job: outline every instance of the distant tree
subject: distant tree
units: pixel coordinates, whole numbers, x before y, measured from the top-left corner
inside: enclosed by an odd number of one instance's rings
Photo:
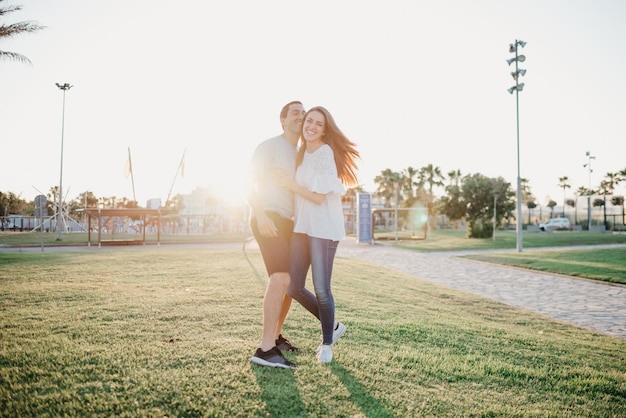
[[[440,198],[437,203],[438,212],[444,215],[452,222],[465,218],[466,214],[466,206],[461,195],[461,187],[462,175],[460,170],[457,170],[448,172],[448,184],[445,188],[445,195]]]
[[[604,186],[609,193],[610,194],[612,194],[619,183],[624,180],[623,176],[618,172],[613,172],[615,173],[608,172],[610,173],[605,174],[605,177],[603,181],[604,185]]]
[[[510,217],[515,205],[512,199],[514,192],[510,189],[510,184],[500,177],[496,178],[489,178],[481,174],[474,174],[463,177],[461,196],[466,205],[466,216],[468,228],[468,237],[473,238],[487,238],[492,235],[494,226],[492,222],[494,207],[494,196],[496,196],[496,225],[500,222],[503,217]]]
[[[365,191],[362,185],[357,185],[359,186],[348,187],[345,194],[342,197],[342,201],[349,201],[356,202],[356,200],[357,194],[361,193],[365,193]]]
[[[622,224],[625,224],[626,222],[625,218],[624,201],[625,200],[623,196],[613,196],[611,200],[611,203],[615,206],[621,206],[622,210]]]
[[[565,203],[574,209],[574,219],[575,221],[574,223],[576,226],[577,222],[577,216],[576,203],[577,205],[576,199],[566,199]]]
[[[605,176],[604,180],[601,182],[600,189],[600,194],[603,194],[603,192],[607,192],[604,194],[605,200],[605,210],[604,208],[605,226],[606,224],[606,195],[613,195],[616,188],[620,183],[626,179],[626,175],[625,175],[620,172],[612,172],[614,173],[609,172]]]
[[[595,198],[593,202],[593,207],[602,208],[605,206],[605,200],[600,198]]]
[[[30,22],[18,22],[10,25],[2,24],[0,26],[0,39],[4,39],[18,34],[34,32],[43,29],[44,27],[36,23]],[[18,61],[25,63],[32,64],[26,56],[18,53],[0,50],[0,59],[6,59]],[[18,5],[10,6],[3,6],[2,4],[5,0],[0,0],[0,16],[3,16],[9,13],[21,10],[22,7]]]
[[[402,171],[400,181],[401,185],[400,186],[402,194],[404,197],[404,207],[412,207],[417,199],[417,195],[415,187],[419,185],[415,180],[416,175],[417,177],[418,171],[410,166],[408,168]]]
[[[602,180],[597,193],[604,197],[602,198],[603,202],[603,218],[605,227],[608,227],[606,212],[606,200],[608,195],[611,195],[614,187],[614,183],[606,180]],[[613,173],[608,173],[611,174]]]
[[[459,186],[462,179],[462,175],[460,170],[456,169],[458,170],[451,171],[447,173],[448,178],[449,182],[449,185],[454,185]]]
[[[550,218],[554,217],[553,216],[554,207],[558,204],[555,201],[550,199],[546,205],[547,206],[549,207],[551,211]]]
[[[97,208],[98,204],[98,199],[93,192],[89,191],[85,191],[79,195],[76,199],[77,206],[87,208]]]
[[[166,202],[166,206],[164,206],[168,209],[174,209],[178,211],[179,213],[183,211],[185,207],[184,203],[184,199],[183,195],[179,194],[176,194],[176,195],[172,197]],[[210,198],[208,200],[207,198],[209,204],[213,203],[214,199]]]
[[[588,189],[584,186],[579,186],[577,190],[576,191],[576,195],[581,196],[579,197],[586,196],[589,194],[589,193]]]
[[[586,186],[579,186],[577,190],[576,191],[577,196],[581,197],[588,196],[588,200],[590,200],[590,196],[591,196],[593,192],[585,187]],[[588,210],[587,219],[587,225],[590,226],[590,222],[591,220],[589,215],[589,211]]]
[[[52,215],[57,213],[59,186],[55,186],[51,187],[46,195],[47,199],[47,205],[48,213]]]
[[[390,208],[392,199],[395,198],[395,184],[399,183],[402,174],[393,171],[390,169],[384,169],[379,175],[374,178],[374,182],[378,185],[376,191],[379,197],[383,199],[385,208]]]
[[[427,186],[427,192],[420,200],[427,206],[429,221],[436,215],[435,200],[433,192],[434,187],[443,186],[445,178],[441,172],[440,167],[434,167],[431,163],[426,166],[419,169],[418,176],[419,180],[418,183]]]
[[[531,222],[531,214],[533,209],[537,207],[534,197],[530,198],[532,199],[527,199],[526,204],[527,208],[529,209],[528,214],[528,224],[532,223]]]
[[[423,180],[424,183],[428,185],[428,190],[431,195],[435,186],[442,186],[444,185],[443,181],[445,178],[441,172],[441,169],[438,167],[434,167],[431,163],[426,166],[419,169],[419,178]]]
[[[467,211],[467,206],[461,193],[461,187],[457,184],[451,184],[446,187],[446,194],[439,199],[438,204],[439,211],[447,217],[452,222],[465,218]]]
[[[350,213],[355,214],[356,212],[356,208],[357,194],[365,192],[362,185],[357,185],[359,186],[348,187],[346,191],[342,196],[341,199],[344,204],[349,206]]]
[[[525,178],[521,178],[520,180],[522,191],[522,203],[526,202],[528,198],[532,196],[532,193],[529,185],[530,181],[529,180]]]
[[[565,177],[560,177],[559,180],[558,186],[563,189],[563,217],[565,217],[566,195],[565,190],[571,188],[571,185],[569,184],[569,180],[567,176],[563,176]]]
[[[23,199],[11,192],[6,193],[0,192],[0,217],[6,216],[10,214],[18,214],[22,215],[31,214],[33,213],[27,213],[29,208],[29,204]]]

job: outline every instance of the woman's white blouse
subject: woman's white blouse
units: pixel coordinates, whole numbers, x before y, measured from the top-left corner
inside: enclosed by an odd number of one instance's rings
[[[335,241],[342,240],[345,236],[345,229],[341,195],[346,191],[338,176],[333,152],[329,145],[325,144],[312,153],[305,152],[302,164],[298,167],[295,178],[298,184],[305,187],[310,191],[326,195],[326,199],[319,205],[296,194],[295,211],[295,220],[294,232],[307,234],[312,237],[327,239]]]

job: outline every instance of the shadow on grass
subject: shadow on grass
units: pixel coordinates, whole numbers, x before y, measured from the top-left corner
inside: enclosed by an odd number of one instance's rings
[[[332,371],[343,384],[346,389],[350,392],[350,399],[354,404],[358,406],[362,413],[367,417],[374,417],[379,418],[395,416],[383,406],[377,399],[370,395],[367,388],[362,385],[355,377],[340,364],[336,361],[333,361],[330,366]]]
[[[257,381],[258,386],[261,388],[261,399],[264,403],[266,408],[267,416],[276,417],[306,417],[307,413],[306,408],[301,399],[294,374],[294,370],[258,366],[256,365],[251,365]]]

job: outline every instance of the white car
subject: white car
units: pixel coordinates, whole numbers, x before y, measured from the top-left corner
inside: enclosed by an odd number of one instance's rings
[[[568,229],[570,228],[570,224],[569,219],[565,218],[552,218],[547,221],[548,222],[542,223],[540,223],[539,227],[541,231],[545,231],[549,229]]]

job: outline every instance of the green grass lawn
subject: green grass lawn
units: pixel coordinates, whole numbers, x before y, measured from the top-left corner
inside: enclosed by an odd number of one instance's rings
[[[303,351],[287,356],[300,365],[296,372],[252,366],[249,361],[260,339],[262,299],[266,280],[256,275],[241,252],[203,248],[135,247],[128,248],[56,252],[0,253],[0,416],[65,416],[350,417],[567,416],[626,416],[626,342],[461,292],[450,290],[360,261],[337,259],[333,282],[338,317],[349,329],[335,347],[333,362],[326,366],[315,362],[315,349],[320,341],[320,325],[300,305],[294,304],[283,333]],[[249,251],[252,265],[262,273],[263,267],[258,251]]]
[[[529,269],[555,273],[613,283],[626,284],[626,246],[617,248],[591,249],[580,250],[572,249],[535,252],[479,254],[470,255],[465,257],[477,260]]]
[[[405,239],[397,241],[397,245],[421,251],[448,251],[510,249],[516,249],[516,231],[496,231],[496,238],[472,239],[466,237],[466,231],[448,229],[446,230],[434,230],[430,232],[425,240],[411,240]],[[573,247],[585,245],[626,244],[626,234],[562,231],[564,232],[526,232],[522,233],[523,243],[523,249],[533,249],[551,247]],[[395,243],[393,234],[388,235],[388,242]]]

